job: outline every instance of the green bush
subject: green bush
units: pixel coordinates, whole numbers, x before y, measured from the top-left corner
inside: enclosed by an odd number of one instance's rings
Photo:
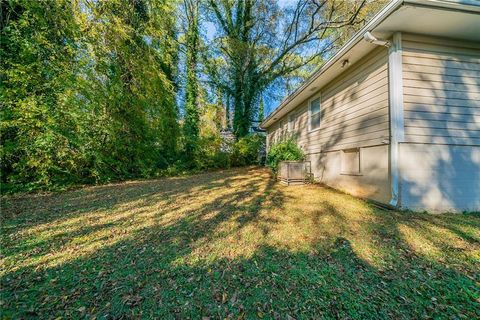
[[[230,156],[228,153],[221,150],[221,140],[220,136],[216,135],[210,135],[212,136],[201,137],[198,141],[197,149],[195,153],[195,169],[202,171],[202,170],[215,169],[230,168]]]
[[[235,144],[234,142],[232,153],[230,157],[230,162],[232,166],[244,166],[248,165],[259,164],[259,154],[262,148],[264,148],[265,142],[265,137],[261,135],[257,134],[251,134],[239,139]]]
[[[276,174],[279,162],[284,161],[293,161],[304,160],[305,156],[304,152],[300,149],[296,143],[295,139],[291,138],[272,145],[268,151],[267,160],[267,164]]]

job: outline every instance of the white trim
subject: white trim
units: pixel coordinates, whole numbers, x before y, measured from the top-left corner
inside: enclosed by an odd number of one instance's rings
[[[308,104],[308,132],[314,132],[320,130],[321,126],[321,114],[322,106],[321,93],[317,93],[309,99]],[[311,115],[312,117],[311,109],[311,105],[314,100],[318,100],[317,99],[319,100],[319,104],[320,122],[318,128],[312,129],[311,126]]]
[[[457,11],[474,12],[480,12],[479,0],[403,0],[406,5],[422,6],[429,7],[435,7],[443,9],[448,9]]]
[[[389,73],[389,100],[390,122],[390,169],[391,199],[389,204],[396,207],[401,206],[400,191],[399,154],[399,144],[404,141],[404,116],[403,93],[402,48],[402,39],[400,31],[393,34],[392,46],[389,49],[389,61],[388,65]]]

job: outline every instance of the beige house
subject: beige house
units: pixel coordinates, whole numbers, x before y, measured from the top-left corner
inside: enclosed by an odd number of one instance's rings
[[[329,61],[264,120],[261,127],[267,130],[267,147],[287,136],[294,136],[312,164],[312,171],[316,180],[354,195],[405,209],[437,211],[480,211],[480,2],[469,0],[448,1],[436,0],[404,0],[391,2],[351,39]]]

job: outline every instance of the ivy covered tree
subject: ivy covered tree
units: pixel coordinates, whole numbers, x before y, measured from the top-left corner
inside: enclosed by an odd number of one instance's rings
[[[324,55],[332,50],[340,38],[345,27],[361,23],[359,16],[365,7],[366,0],[346,1],[321,1],[299,0],[292,4],[282,7],[277,2],[265,0],[236,0],[232,1],[208,0],[213,22],[217,27],[217,36],[211,43],[214,58],[209,63],[208,69],[213,82],[233,98],[233,129],[238,138],[246,135],[258,112],[256,108],[259,95],[270,85],[280,78],[294,76],[306,68],[312,70],[321,60]],[[220,57],[224,63],[216,61]]]
[[[175,86],[176,52],[174,41],[171,37],[174,32],[175,21],[173,13],[175,8],[170,6],[169,1],[125,0],[115,0],[102,2],[86,2],[86,9],[83,16],[86,21],[86,27],[91,30],[87,45],[93,55],[92,61],[85,72],[89,83],[95,83],[95,91],[90,84],[82,88],[85,95],[93,99],[84,101],[104,120],[99,125],[93,124],[101,138],[97,140],[101,145],[95,146],[102,152],[94,152],[93,156],[101,176],[117,176],[124,177],[140,175],[147,175],[158,168],[164,168],[174,159],[178,137],[177,110],[175,102]]]
[[[197,71],[199,43],[199,32],[198,28],[199,16],[199,8],[197,0],[184,0],[184,6],[188,24],[186,36],[186,77],[184,123],[185,155],[187,159],[193,159],[194,157],[198,142],[199,130],[199,119],[200,115],[198,105],[198,97],[199,93]]]
[[[261,123],[264,119],[264,111],[265,113],[264,106],[264,101],[263,96],[260,96],[260,99],[258,111],[258,122]]]
[[[150,175],[175,161],[179,134],[176,98],[177,47],[176,42],[175,3],[165,0],[70,1],[66,0],[34,1],[2,1],[1,66],[2,140],[1,148],[2,182],[12,186],[21,186],[31,188],[61,186],[79,182],[100,181]]]
[[[81,129],[76,126],[78,112],[72,109],[68,102],[71,91],[75,87],[77,46],[80,28],[74,14],[74,7],[70,1],[50,1],[46,2],[28,1],[2,1],[0,46],[1,80],[0,92],[1,110],[1,163],[2,181],[18,182],[33,185],[47,185],[70,178],[72,174],[78,173],[76,163],[84,161],[84,157],[76,152],[79,142],[78,134]]]

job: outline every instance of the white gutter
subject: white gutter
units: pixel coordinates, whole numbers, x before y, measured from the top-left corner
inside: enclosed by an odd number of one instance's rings
[[[409,4],[417,6],[432,7],[436,7],[444,9],[448,9],[457,11],[474,12],[480,12],[480,0],[404,0],[404,4]]]
[[[389,50],[388,64],[389,78],[389,102],[390,124],[390,143],[389,147],[390,153],[390,171],[391,199],[389,204],[395,207],[400,207],[400,189],[399,154],[399,144],[404,141],[404,114],[403,91],[402,41],[400,32],[395,32]]]

